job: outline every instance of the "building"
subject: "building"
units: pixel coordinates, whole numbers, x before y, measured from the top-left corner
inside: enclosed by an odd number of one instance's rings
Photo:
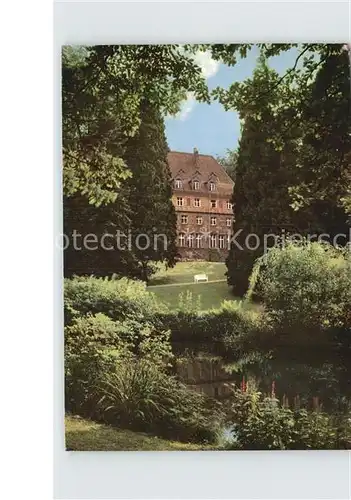
[[[233,214],[231,200],[233,189],[233,182],[224,169],[212,156],[200,154],[195,147],[193,153],[176,152],[172,151],[168,153],[168,161],[172,177],[173,194],[172,198],[177,214],[177,237],[179,254],[185,259],[224,260],[228,253],[230,238],[233,222]]]

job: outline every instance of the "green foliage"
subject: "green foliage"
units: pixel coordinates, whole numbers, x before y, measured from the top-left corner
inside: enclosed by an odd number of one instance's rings
[[[255,449],[259,450],[268,449],[288,449],[291,445],[293,441],[293,433],[294,421],[292,411],[286,408],[281,407],[276,399],[266,397],[262,397],[261,393],[254,390],[243,391],[237,390],[234,394],[230,409],[233,426],[233,433],[240,447],[247,449]]]
[[[242,354],[247,353],[247,349],[252,347],[252,342],[262,329],[260,322],[261,313],[248,310],[241,302],[229,301],[224,301],[220,308],[200,313],[195,309],[191,303],[181,309],[164,313],[160,315],[160,320],[164,328],[171,330],[171,342],[175,345],[185,345],[190,346],[197,351],[211,352],[228,358],[237,360]]]
[[[229,148],[226,152],[225,156],[221,157],[217,157],[217,161],[224,167],[227,173],[231,178],[235,183],[236,170],[237,168],[238,156],[238,152],[235,148],[235,150],[229,150]]]
[[[339,435],[338,423],[330,416],[320,410],[292,409],[282,406],[276,398],[264,396],[254,388],[249,388],[245,391],[235,390],[230,401],[230,416],[233,426],[233,431],[235,438],[235,448],[263,450],[274,449],[278,450],[291,449],[339,449],[342,443],[351,428],[348,419],[344,419],[342,433]]]
[[[295,224],[294,213],[290,206],[290,200],[288,190],[293,178],[294,163],[298,144],[299,133],[298,124],[290,127],[290,121],[295,111],[290,106],[294,91],[287,84],[276,86],[279,79],[279,74],[270,69],[264,60],[261,60],[254,73],[253,78],[241,83],[234,84],[235,88],[230,95],[231,102],[244,121],[237,156],[236,175],[232,201],[235,218],[233,232],[236,236],[235,241],[231,245],[230,252],[226,261],[228,284],[232,285],[234,294],[241,296],[247,291],[248,279],[255,259],[263,253],[265,234],[279,234],[282,228],[290,227]],[[248,239],[250,234],[256,235],[254,240]],[[274,238],[270,238],[268,245],[274,244]],[[255,248],[257,237],[260,244]],[[261,97],[263,92],[267,92],[267,96]]]
[[[126,278],[122,278],[118,280],[109,280],[100,278],[88,277],[76,277],[72,279],[66,279],[64,283],[65,295],[65,318],[66,324],[70,324],[73,317],[79,315],[102,313],[114,320],[122,320],[128,318],[143,321],[153,318],[155,314],[166,310],[165,306],[159,303],[154,295],[147,291],[145,283],[138,281],[133,281]]]
[[[187,291],[179,293],[178,300],[178,311],[181,311],[183,313],[198,313],[201,309],[201,296],[197,296],[193,294],[190,290],[187,290]]]
[[[139,249],[137,245],[133,246],[132,250],[134,261],[138,264],[135,276],[146,281],[156,269],[155,265],[159,262],[164,262],[169,268],[175,264],[175,258],[177,254],[176,243],[176,218],[175,209],[171,199],[172,194],[171,181],[171,175],[167,160],[168,147],[166,142],[163,119],[159,111],[153,108],[144,101],[141,105],[141,124],[137,133],[128,140],[124,157],[133,175],[127,183],[128,189],[128,204],[130,208],[130,229],[133,242],[139,235],[143,235],[142,246],[146,236],[150,239],[150,245],[145,249]]]
[[[119,362],[115,371],[103,374],[100,384],[100,389],[102,396],[99,402],[104,416],[104,421],[123,427],[128,427],[132,425],[134,429],[152,431],[160,435],[169,436],[176,439],[190,441],[213,441],[216,437],[216,428],[219,422],[216,411],[206,407],[205,397],[192,391],[172,377],[168,375],[158,366],[144,358],[138,359],[131,358]]]
[[[65,276],[94,274],[104,276],[110,276],[114,273],[147,281],[155,270],[157,262],[165,262],[167,266],[174,266],[177,251],[175,243],[176,237],[176,218],[175,211],[171,198],[170,170],[167,161],[168,149],[164,132],[164,124],[160,112],[143,101],[140,105],[140,125],[134,136],[125,141],[122,156],[132,176],[120,183],[117,199],[104,206],[91,206],[83,196],[71,195],[64,200],[64,230],[71,243],[65,251]],[[81,244],[73,245],[73,234],[78,233],[82,235],[96,234],[97,247],[94,251]],[[99,175],[92,176],[94,182],[99,182]],[[118,234],[120,239],[113,237]]]
[[[269,68],[267,59],[295,46],[283,44],[258,44],[261,52],[258,65],[253,77],[243,82],[236,82],[227,89],[215,89],[214,95],[226,109],[236,109],[242,120],[242,134],[238,151],[233,203],[235,217],[234,232],[242,231],[237,240],[244,250],[239,249],[233,244],[227,261],[228,271],[228,281],[236,295],[244,295],[248,286],[248,279],[255,259],[263,253],[263,234],[281,235],[282,230],[303,235],[315,233],[329,233],[331,238],[338,233],[347,233],[347,214],[350,204],[350,174],[351,128],[349,116],[349,64],[347,52],[338,44],[302,44],[293,67],[281,76]],[[261,245],[253,252],[243,244],[250,232],[260,237]],[[241,56],[246,57],[250,46],[242,45]]]
[[[77,278],[65,281],[66,326],[65,331],[65,388],[66,410],[75,413],[115,425],[153,432],[188,441],[212,441],[216,438],[220,415],[208,406],[206,399],[186,388],[167,372],[173,357],[170,341],[170,331],[164,327],[156,313],[161,311],[142,283],[132,282],[125,279],[111,281],[93,278]]]
[[[315,242],[298,244],[289,243],[283,248],[273,248],[269,250],[268,254],[256,263],[253,275],[254,279],[251,285],[251,294],[259,280],[259,291],[267,312],[271,314],[275,321],[275,325],[291,332],[298,330],[305,334],[309,331],[316,332],[344,325],[351,305],[351,264],[350,255],[329,245]]]
[[[144,100],[164,114],[175,114],[179,109],[179,104],[185,97],[187,92],[191,92],[197,100],[209,102],[210,98],[205,79],[194,57],[194,47],[175,45],[104,45],[89,47],[78,47],[64,46],[62,52],[63,159],[63,174],[64,192],[66,196],[81,195],[92,204],[96,206],[116,201],[119,194],[121,183],[131,175],[123,157],[125,141],[138,131],[141,122],[140,109]],[[233,48],[229,46],[212,46],[198,45],[196,51],[211,51],[216,59],[224,58],[229,61]]]

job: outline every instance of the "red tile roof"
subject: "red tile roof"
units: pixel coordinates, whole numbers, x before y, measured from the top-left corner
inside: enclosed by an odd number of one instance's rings
[[[179,177],[185,180],[186,179],[198,178],[201,184],[206,183],[211,179],[211,174],[215,176],[219,189],[223,191],[231,192],[233,188],[233,181],[226,172],[224,168],[217,161],[213,156],[200,154],[182,152],[170,151],[167,157],[169,165],[171,171],[172,179]]]

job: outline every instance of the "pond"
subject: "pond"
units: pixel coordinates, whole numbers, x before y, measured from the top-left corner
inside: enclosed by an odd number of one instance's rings
[[[277,398],[286,406],[295,406],[299,405],[311,408],[335,409],[339,406],[342,392],[337,372],[330,363],[319,366],[312,366],[305,364],[300,364],[293,360],[271,360],[263,362],[244,364],[239,367],[233,363],[229,364],[219,357],[208,357],[204,356],[194,357],[178,356],[175,366],[175,371],[180,380],[194,390],[205,394],[216,399],[223,399],[230,396],[234,385],[239,388],[243,379],[252,383],[263,393],[269,395],[272,391],[272,384]]]

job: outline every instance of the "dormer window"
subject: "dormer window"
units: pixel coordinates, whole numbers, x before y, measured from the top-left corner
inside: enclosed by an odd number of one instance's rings
[[[193,189],[195,190],[199,190],[200,186],[200,182],[198,181],[194,181],[193,184]]]
[[[211,191],[215,191],[215,187],[216,187],[214,182],[212,181],[210,181],[209,184],[209,190]]]
[[[175,188],[177,189],[181,189],[182,187],[182,181],[180,179],[176,179],[175,182]]]

